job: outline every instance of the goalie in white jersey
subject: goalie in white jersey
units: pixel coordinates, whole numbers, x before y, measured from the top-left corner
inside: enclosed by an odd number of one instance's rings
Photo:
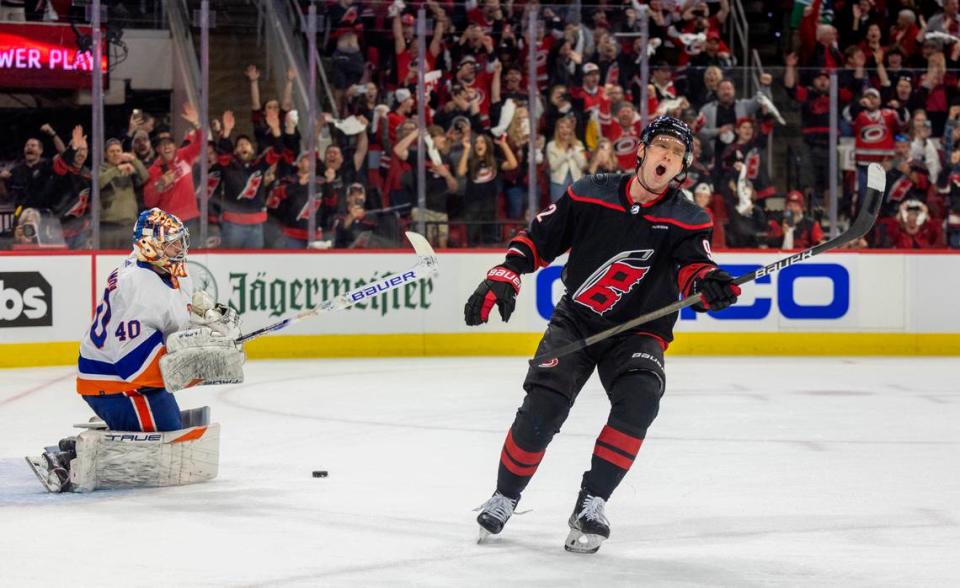
[[[208,412],[187,411],[187,424],[172,392],[192,385],[241,382],[244,356],[235,339],[240,335],[236,313],[216,303],[204,291],[195,291],[185,268],[190,234],[178,218],[157,208],[141,212],[133,232],[133,254],[108,276],[92,325],[82,335],[78,365],[77,390],[105,424],[107,438],[93,439],[94,444],[116,443],[112,450],[119,458],[131,447],[140,457],[169,459],[170,447],[175,447],[177,456],[193,443],[208,442],[217,432],[208,431]],[[56,448],[49,448],[41,458],[26,458],[47,488],[52,491],[144,485],[165,485],[197,481],[210,474],[210,446],[204,446],[207,462],[198,469],[190,462],[186,471],[170,472],[168,460],[163,471],[156,470],[155,464],[145,464],[150,479],[146,479],[127,464],[106,464],[123,469],[130,480],[114,479],[115,471],[102,471],[103,463],[84,462],[82,446],[67,438]],[[111,432],[119,432],[162,434],[122,437]],[[77,473],[78,457],[85,471]],[[194,424],[203,431],[184,429]],[[211,472],[216,475],[216,454]],[[93,453],[104,453],[99,444]]]

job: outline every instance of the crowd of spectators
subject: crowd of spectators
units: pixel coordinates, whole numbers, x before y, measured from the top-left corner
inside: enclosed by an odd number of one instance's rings
[[[843,172],[840,210],[845,217],[854,214],[866,188],[866,166],[879,162],[887,172],[887,197],[876,228],[858,246],[916,249],[960,246],[960,135],[960,91],[957,74],[960,67],[960,17],[957,0],[867,0],[795,1],[791,22],[793,30],[785,57],[784,85],[792,99],[801,107],[802,143],[801,183],[806,193],[822,204],[830,157],[837,155],[828,146],[830,104],[829,93],[831,75],[837,76],[840,134],[853,144],[853,171]]]
[[[0,22],[62,22],[87,23],[89,19],[88,10],[91,0],[0,0]],[[163,0],[101,0],[101,6],[108,11],[109,18],[121,26],[142,27],[156,20],[161,11]]]
[[[584,174],[633,171],[641,129],[641,50],[649,56],[648,114],[673,114],[695,130],[694,159],[682,183],[685,193],[714,219],[714,248],[805,248],[822,241],[829,162],[829,87],[832,73],[839,79],[842,135],[855,138],[855,170],[842,176],[841,223],[855,214],[868,162],[880,162],[888,171],[889,196],[877,228],[857,246],[909,248],[960,247],[960,92],[957,87],[960,52],[958,1],[926,2],[795,0],[784,50],[783,76],[758,75],[759,92],[745,94],[733,78],[735,63],[723,39],[730,8],[728,0],[657,0],[541,7],[533,47],[526,42],[529,4],[484,0],[478,3],[424,2],[430,24],[424,64],[419,63],[413,4],[340,0],[320,6],[328,29],[323,38],[334,107],[317,119],[316,200],[310,207],[310,153],[305,153],[290,92],[297,74],[291,69],[281,96],[262,99],[257,65],[236,68],[249,81],[252,135],[233,133],[244,104],[212,116],[205,132],[192,104],[179,113],[195,130],[176,138],[150,114],[133,109],[126,132],[107,139],[98,181],[101,192],[101,247],[125,248],[138,210],[157,205],[179,215],[197,235],[203,197],[207,202],[210,248],[390,247],[398,244],[401,229],[423,220],[430,240],[440,247],[481,247],[501,244]],[[89,150],[85,128],[73,128],[68,144],[47,124],[24,144],[23,159],[0,171],[0,199],[18,207],[15,243],[44,243],[44,234],[58,231],[69,248],[89,247]],[[768,139],[779,115],[773,101],[775,92],[795,100],[802,127],[801,174],[794,189],[782,190],[768,174]],[[426,125],[417,124],[417,73],[424,70]],[[426,207],[419,206],[417,163],[423,135]],[[537,97],[531,103],[526,76],[531,53],[536,63]],[[641,10],[648,13],[651,42],[644,48],[638,36]],[[201,149],[207,148],[209,180],[201,189],[198,162]],[[528,210],[530,167],[537,178],[536,208]],[[317,233],[308,233],[312,216]]]

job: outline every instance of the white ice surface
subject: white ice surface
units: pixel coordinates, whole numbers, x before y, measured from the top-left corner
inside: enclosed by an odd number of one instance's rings
[[[668,388],[660,413],[633,468],[607,506],[613,534],[596,556],[573,555],[563,550],[567,519],[609,405],[595,377],[589,382],[523,498],[521,508],[533,511],[513,518],[499,538],[477,546],[473,509],[493,492],[501,443],[520,401],[525,362],[520,358],[273,361],[248,363],[246,384],[184,391],[178,397],[183,408],[208,404],[223,430],[219,479],[188,487],[54,495],[46,494],[22,459],[72,432],[70,425],[91,415],[74,391],[70,368],[0,370],[0,585],[137,586],[771,586],[960,586],[960,391],[956,359],[876,359],[668,358]],[[311,478],[316,469],[329,470],[328,479]]]

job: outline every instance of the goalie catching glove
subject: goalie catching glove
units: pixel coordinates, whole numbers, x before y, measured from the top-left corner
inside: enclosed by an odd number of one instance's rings
[[[196,327],[176,332],[167,337],[166,344],[167,354],[160,359],[160,369],[166,389],[172,393],[193,385],[236,383],[244,382],[242,366],[245,360],[242,348],[235,340],[240,334],[238,317],[234,311],[223,305],[215,303],[209,295],[202,291],[194,293],[191,309],[191,321]]]
[[[213,331],[227,338],[234,339],[240,338],[239,317],[234,310],[222,304],[216,302],[206,291],[200,290],[193,293],[191,308],[190,321],[192,325],[209,327]]]

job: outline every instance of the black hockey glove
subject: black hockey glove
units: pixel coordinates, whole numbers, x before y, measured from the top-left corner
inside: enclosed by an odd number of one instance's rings
[[[516,297],[520,289],[521,280],[517,273],[503,266],[497,266],[489,270],[486,278],[469,298],[465,306],[465,321],[468,326],[475,326],[487,322],[491,309],[495,303],[498,307],[502,320],[507,323],[515,307]]]
[[[715,269],[701,278],[694,279],[692,293],[699,293],[702,301],[693,305],[694,310],[701,312],[722,310],[734,304],[741,293],[740,287],[733,283],[733,278],[728,273],[721,269]]]

